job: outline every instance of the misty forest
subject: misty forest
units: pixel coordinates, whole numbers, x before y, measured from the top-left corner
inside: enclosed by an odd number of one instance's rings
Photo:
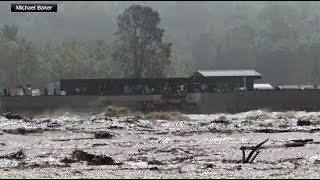
[[[58,12],[42,13],[10,13],[10,2],[0,2],[0,87],[15,86],[19,84],[29,84],[41,88],[45,87],[48,83],[58,81],[64,78],[121,78],[162,77],[166,76],[173,77],[189,76],[195,71],[201,69],[254,69],[263,75],[263,81],[273,85],[290,84],[309,84],[320,83],[320,2],[249,2],[222,2],[137,2],[119,2],[58,2]]]

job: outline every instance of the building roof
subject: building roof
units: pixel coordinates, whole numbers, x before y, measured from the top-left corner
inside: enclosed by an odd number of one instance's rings
[[[315,88],[314,85],[279,85],[281,86],[277,86],[277,88],[282,89],[314,89]]]
[[[268,84],[254,84],[254,89],[274,89],[274,87],[272,85]]]
[[[260,76],[262,75],[254,70],[198,70],[197,73],[198,73],[205,77],[216,77],[233,76]]]

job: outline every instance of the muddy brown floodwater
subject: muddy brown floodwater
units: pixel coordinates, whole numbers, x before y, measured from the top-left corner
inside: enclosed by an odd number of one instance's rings
[[[316,178],[320,176],[320,144],[307,144],[302,147],[289,147],[262,149],[253,163],[242,164],[242,152],[238,149],[244,145],[256,145],[268,138],[267,146],[279,145],[294,139],[312,139],[320,142],[320,112],[267,112],[259,110],[236,114],[188,115],[191,120],[143,120],[139,117],[131,116],[118,118],[114,117],[105,117],[89,114],[83,114],[43,115],[29,119],[8,119],[0,116],[0,178]]]

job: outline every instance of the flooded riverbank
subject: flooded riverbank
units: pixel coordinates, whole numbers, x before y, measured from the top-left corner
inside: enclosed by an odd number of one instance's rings
[[[307,144],[303,147],[263,149],[253,163],[242,164],[242,152],[238,149],[244,145],[256,145],[264,140],[269,139],[266,145],[277,145],[287,142],[292,139],[305,139],[310,138],[320,142],[320,112],[267,112],[259,110],[235,114],[225,114],[203,115],[188,114],[186,119],[172,119],[168,120],[148,119],[139,115],[119,117],[89,114],[71,114],[67,113],[56,115],[43,115],[25,119],[8,119],[0,116],[0,178],[7,178],[304,178],[311,178],[319,176],[320,165],[319,144]],[[72,160],[75,151],[86,153],[98,159],[92,162],[86,159]],[[113,165],[99,161],[99,157],[111,158]]]

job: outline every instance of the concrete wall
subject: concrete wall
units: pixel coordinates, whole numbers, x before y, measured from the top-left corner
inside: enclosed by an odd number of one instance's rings
[[[274,111],[293,110],[309,110],[320,111],[320,90],[279,90],[271,91],[265,90],[267,91],[242,91],[226,93],[205,93],[201,94],[197,102],[199,109],[201,113],[211,113],[230,112],[232,113],[265,108]]]
[[[186,102],[191,105],[195,102],[196,106],[189,106],[193,108],[189,112],[208,113],[212,113],[229,112],[233,113],[264,108],[275,111],[292,110],[311,110],[320,111],[320,90],[269,90],[264,91],[243,91],[224,93],[195,93],[187,95]],[[22,96],[0,97],[0,112],[10,111],[11,112],[20,113],[26,111],[37,113],[38,112],[46,111],[69,110],[100,111],[100,112],[109,105],[125,106],[131,108],[141,108],[145,102],[158,103],[163,106],[169,106],[164,103],[162,104],[162,95],[124,95],[122,96]],[[176,104],[176,106],[184,106],[185,102],[184,103]]]
[[[2,114],[4,111],[2,104],[2,98],[0,94],[0,113]]]
[[[124,106],[132,108],[137,108],[142,107],[144,102],[156,102],[161,100],[161,95],[136,95],[134,96],[13,96],[7,97],[3,96],[1,97],[2,107],[1,106],[2,111],[18,112],[31,111],[37,112],[48,111],[61,110],[59,109],[70,110],[100,111],[109,105],[115,105]]]

